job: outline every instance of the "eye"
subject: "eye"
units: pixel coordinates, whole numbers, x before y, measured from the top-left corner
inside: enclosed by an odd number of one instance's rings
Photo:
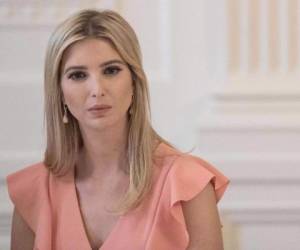
[[[107,67],[104,71],[104,74],[107,75],[115,75],[119,73],[119,71],[123,70],[119,67],[117,66],[111,66]]]
[[[73,72],[68,75],[68,79],[71,79],[75,81],[79,81],[85,79],[87,76],[85,72],[80,71],[76,71],[74,72]]]

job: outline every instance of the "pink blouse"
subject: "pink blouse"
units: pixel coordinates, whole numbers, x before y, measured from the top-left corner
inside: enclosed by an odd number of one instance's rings
[[[153,188],[138,208],[121,216],[99,250],[184,250],[188,246],[189,236],[187,231],[180,201],[186,201],[191,199],[201,192],[210,181],[214,185],[217,201],[219,201],[229,183],[228,179],[210,164],[202,159],[176,150],[161,142],[155,152],[153,184]],[[7,176],[7,185],[10,198],[21,215],[35,234],[34,250],[92,250],[85,230],[77,196],[73,170],[63,177],[56,177],[51,174],[42,162],[29,166]]]

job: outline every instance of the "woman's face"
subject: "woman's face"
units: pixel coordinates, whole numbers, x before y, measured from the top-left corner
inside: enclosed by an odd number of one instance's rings
[[[80,127],[86,128],[103,129],[127,121],[127,113],[132,100],[133,88],[131,73],[127,65],[121,58],[115,49],[107,41],[99,39],[86,39],[77,42],[70,46],[65,52],[62,63],[61,74],[61,84],[64,100],[73,116],[78,120]],[[111,108],[93,111],[88,110],[95,105],[109,105]]]

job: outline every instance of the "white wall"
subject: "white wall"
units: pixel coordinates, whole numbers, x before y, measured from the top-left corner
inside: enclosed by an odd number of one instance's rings
[[[4,180],[7,174],[41,159],[44,145],[42,123],[43,113],[43,61],[47,39],[56,24],[76,9],[90,6],[114,8],[126,17],[135,29],[140,40],[144,56],[144,63],[150,84],[153,123],[159,132],[182,150],[188,150],[197,145],[194,153],[209,161],[231,179],[231,185],[220,204],[224,226],[226,250],[264,250],[299,249],[300,204],[297,198],[300,194],[300,158],[298,153],[300,146],[300,90],[298,82],[299,68],[299,49],[295,47],[299,34],[292,36],[290,18],[295,6],[299,9],[298,0],[281,1],[255,0],[197,0],[181,1],[161,0],[75,1],[45,2],[28,1],[21,9],[19,1],[6,1],[0,4],[0,112],[1,116],[0,131],[0,249],[8,249],[12,205],[8,200]],[[279,44],[269,39],[269,31],[278,29]],[[296,53],[295,60],[290,59]]]

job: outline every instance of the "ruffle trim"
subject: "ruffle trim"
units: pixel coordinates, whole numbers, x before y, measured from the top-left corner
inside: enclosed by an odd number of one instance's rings
[[[207,185],[210,181],[212,183],[215,191],[217,203],[221,199],[229,183],[229,179],[225,176],[209,163],[202,159],[196,156],[188,155],[183,154],[176,159],[172,165],[169,173],[168,174],[168,184],[170,188],[170,192],[171,196],[170,201],[170,210],[171,214],[175,219],[181,226],[179,235],[184,235],[185,241],[188,245],[189,236],[187,231],[181,203],[181,201],[186,201],[191,200],[199,194]],[[223,227],[222,223],[220,227]]]

